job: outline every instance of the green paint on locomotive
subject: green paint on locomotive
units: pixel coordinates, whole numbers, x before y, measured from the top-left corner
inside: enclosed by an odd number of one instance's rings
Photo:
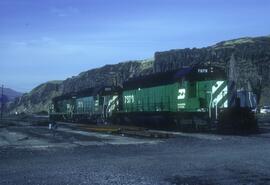
[[[197,81],[191,82],[189,81],[177,82],[170,84],[164,85],[145,88],[140,88],[131,90],[127,90],[123,92],[123,112],[155,112],[159,111],[180,112],[205,112],[214,107],[223,108],[227,107],[227,81],[207,80],[205,81]]]
[[[65,99],[63,100],[57,101],[56,104],[56,112],[59,113],[65,114],[69,114],[74,112],[75,104],[75,103],[74,99]]]
[[[106,95],[102,96],[98,95],[99,96],[92,96],[80,97],[76,98],[76,97],[55,101],[52,105],[50,109],[50,113],[51,115],[58,114],[67,115],[67,114],[71,115],[76,114],[80,115],[85,114],[92,115],[96,115],[107,114],[103,116],[107,116],[111,115],[118,105],[118,96],[116,95]]]
[[[76,99],[76,111],[74,111],[78,114],[83,114],[89,112],[93,112],[94,110],[95,101],[93,97],[84,97]]]
[[[100,113],[101,109],[102,109],[103,101],[104,97],[100,96],[86,96],[88,97],[77,98],[76,101],[76,107],[74,113],[77,114],[86,114],[86,113],[91,115],[94,114]]]

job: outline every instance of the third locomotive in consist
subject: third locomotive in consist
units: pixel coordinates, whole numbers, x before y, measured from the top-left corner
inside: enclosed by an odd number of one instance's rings
[[[235,100],[237,96],[233,96],[235,93],[228,88],[229,83],[226,77],[225,71],[218,67],[208,66],[196,66],[194,67],[188,67],[173,71],[163,73],[159,73],[133,78],[123,83],[123,87],[109,86],[111,87],[96,87],[79,92],[54,98],[50,113],[51,119],[58,121],[68,121],[96,123],[102,123],[109,122],[115,124],[124,124],[142,126],[150,128],[172,129],[183,130],[195,130],[210,129],[216,124],[219,119],[219,114],[230,107],[235,106]]]

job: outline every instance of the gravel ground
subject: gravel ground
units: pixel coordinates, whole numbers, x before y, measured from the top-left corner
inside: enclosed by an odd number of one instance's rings
[[[247,184],[270,184],[270,132],[268,132],[268,127],[264,127],[264,133],[259,135],[245,136],[221,136],[197,134],[191,134],[177,135],[173,138],[159,140],[116,136],[86,132],[65,127],[60,127],[59,130],[53,133],[45,127],[32,126],[28,124],[16,124],[1,128],[0,135],[0,184],[58,184],[68,184],[119,185],[133,184],[156,185],[213,185],[218,184],[222,185]]]

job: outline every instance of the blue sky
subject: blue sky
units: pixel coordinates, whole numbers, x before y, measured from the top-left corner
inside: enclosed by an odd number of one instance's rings
[[[0,0],[0,84],[24,92],[30,91],[33,87],[50,80],[62,80],[87,70],[107,64],[113,64],[123,61],[149,58],[153,57],[155,51],[162,51],[171,49],[193,47],[202,47],[211,45],[219,41],[248,36],[261,36],[270,34],[270,26],[269,22],[270,12],[270,0],[264,0],[135,0],[6,0]]]

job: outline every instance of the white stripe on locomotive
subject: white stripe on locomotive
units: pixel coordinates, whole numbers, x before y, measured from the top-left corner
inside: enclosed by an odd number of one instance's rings
[[[213,108],[222,100],[224,96],[227,96],[228,90],[227,84],[216,97],[213,97],[212,105],[212,109]],[[214,95],[216,91],[220,90],[220,89],[224,83],[227,83],[224,81],[217,81],[215,85],[212,86],[212,95]],[[228,106],[228,102],[227,99],[222,105],[221,103],[220,108],[227,108]]]

